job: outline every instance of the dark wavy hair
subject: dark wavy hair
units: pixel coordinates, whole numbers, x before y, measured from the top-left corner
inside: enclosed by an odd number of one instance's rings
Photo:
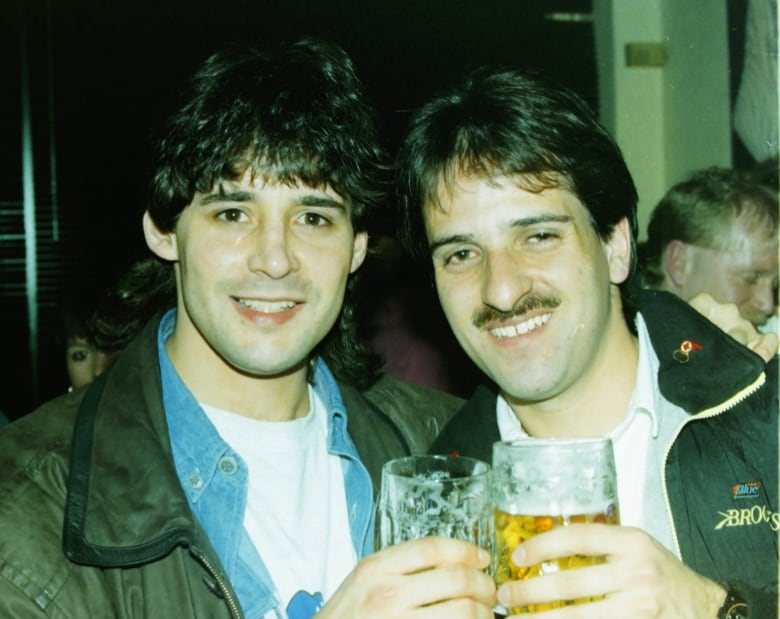
[[[637,194],[634,183],[618,146],[583,99],[569,89],[548,83],[536,73],[483,67],[473,71],[452,88],[429,101],[413,114],[406,137],[399,150],[396,163],[398,200],[400,207],[400,237],[406,248],[417,257],[429,257],[422,211],[426,205],[437,206],[439,183],[451,184],[455,176],[461,172],[490,179],[502,176],[517,176],[525,189],[535,191],[558,187],[571,191],[588,210],[593,227],[603,240],[608,239],[617,224],[626,217],[632,233],[631,266],[629,277],[620,287],[624,318],[632,331],[636,307],[633,297],[633,277],[636,266]]]
[[[371,214],[383,201],[388,167],[379,137],[375,111],[368,103],[349,56],[337,45],[317,39],[306,38],[268,52],[234,44],[208,58],[189,83],[181,107],[162,125],[153,151],[148,210],[153,221],[162,231],[172,231],[182,210],[193,201],[195,192],[209,192],[218,182],[240,178],[247,169],[268,180],[292,184],[300,181],[314,188],[329,185],[351,205],[351,219],[354,231],[370,231]],[[339,379],[362,387],[375,380],[380,364],[361,336],[355,313],[357,279],[353,273],[349,280],[340,318],[312,356],[321,354]]]

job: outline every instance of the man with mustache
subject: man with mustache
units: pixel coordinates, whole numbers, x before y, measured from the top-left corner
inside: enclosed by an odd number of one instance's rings
[[[736,619],[777,616],[778,536],[777,357],[767,364],[670,293],[634,289],[637,191],[618,147],[579,96],[519,71],[482,69],[422,106],[413,116],[397,161],[405,243],[432,265],[436,288],[448,321],[461,345],[489,380],[444,428],[431,450],[490,459],[493,442],[500,439],[609,436],[614,441],[622,526],[583,524],[560,527],[528,539],[514,550],[513,561],[521,567],[574,555],[604,555],[606,563],[503,584],[497,594],[505,609],[594,596],[594,602],[547,611],[538,616],[592,618]]]

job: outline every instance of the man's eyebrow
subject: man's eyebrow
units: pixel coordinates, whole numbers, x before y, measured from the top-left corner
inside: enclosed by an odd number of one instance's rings
[[[347,207],[344,201],[322,194],[323,195],[311,194],[305,194],[299,201],[300,204],[304,206],[334,208],[346,211]]]
[[[220,191],[222,190],[206,195],[201,199],[201,203],[205,205],[214,203],[225,202],[245,202],[252,201],[257,196],[252,192],[239,190],[233,191]]]
[[[219,191],[206,195],[201,200],[202,205],[224,202],[248,202],[257,200],[257,196],[254,192],[242,190],[237,190],[233,191]],[[332,208],[338,209],[346,212],[347,208],[345,203],[339,199],[328,196],[324,194],[320,195],[316,194],[305,194],[299,198],[298,203],[304,206]]]
[[[540,215],[515,219],[509,223],[509,228],[522,228],[545,223],[566,223],[571,222],[573,218],[567,215]],[[437,249],[443,246],[452,244],[473,242],[475,237],[471,234],[457,234],[434,241],[429,244],[429,251],[432,253]]]
[[[473,242],[474,238],[473,235],[467,234],[457,234],[434,241],[429,244],[429,250],[432,254],[441,247],[448,245]]]
[[[510,227],[514,228],[523,227],[546,223],[566,223],[571,222],[573,218],[568,215],[560,215],[544,214],[546,215],[530,216],[532,217],[521,218],[514,220],[510,223]]]

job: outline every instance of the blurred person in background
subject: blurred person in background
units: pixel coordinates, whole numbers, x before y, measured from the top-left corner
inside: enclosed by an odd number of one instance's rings
[[[112,345],[98,345],[90,327],[90,321],[100,302],[100,293],[94,295],[89,291],[83,291],[62,303],[60,311],[60,331],[57,336],[58,341],[65,354],[65,366],[69,382],[68,391],[90,383],[108,367],[117,355],[119,348]]]
[[[646,241],[640,246],[639,265],[643,286],[671,292],[688,302],[698,293],[709,293],[718,303],[735,303],[742,315],[760,330],[776,330],[778,282],[778,196],[768,183],[759,182],[753,173],[729,168],[712,167],[695,172],[692,176],[670,188],[653,211],[649,222]]]

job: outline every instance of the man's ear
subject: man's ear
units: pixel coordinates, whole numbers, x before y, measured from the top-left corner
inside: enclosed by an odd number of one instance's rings
[[[687,249],[687,244],[679,240],[673,240],[668,243],[663,252],[663,267],[668,277],[675,287],[680,288],[684,285],[686,280],[688,253]]]
[[[148,211],[145,211],[143,218],[143,229],[146,242],[151,251],[161,258],[172,262],[178,260],[178,252],[175,232],[164,232],[159,229],[152,219]]]
[[[353,249],[352,258],[350,266],[350,273],[354,273],[361,266],[365,259],[367,253],[368,243],[368,233],[364,231],[356,233],[353,243]]]
[[[632,238],[631,229],[629,224],[627,218],[623,218],[614,227],[606,245],[608,262],[610,271],[610,279],[613,284],[618,285],[625,281],[630,272],[632,255]]]

